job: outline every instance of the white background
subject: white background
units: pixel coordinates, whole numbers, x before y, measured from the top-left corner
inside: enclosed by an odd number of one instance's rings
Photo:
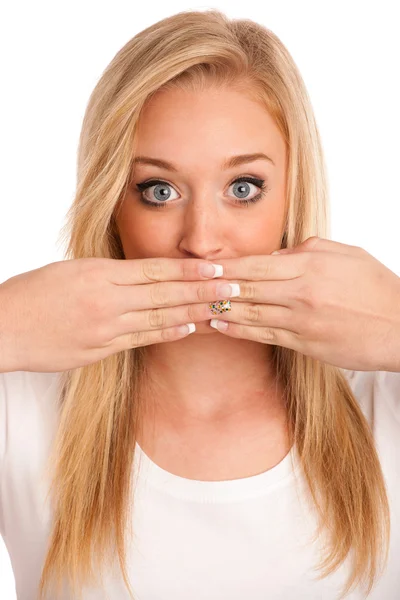
[[[1,167],[0,190],[0,283],[13,276],[64,258],[63,249],[57,245],[59,232],[74,195],[76,152],[81,124],[88,98],[102,72],[120,48],[139,31],[159,20],[182,10],[218,8],[232,18],[249,18],[263,24],[276,33],[292,55],[306,83],[316,116],[325,151],[331,195],[332,239],[342,243],[361,246],[400,276],[399,226],[400,206],[400,152],[399,17],[400,4],[397,0],[374,2],[337,0],[331,3],[311,0],[247,1],[221,0],[211,5],[168,0],[157,9],[155,4],[122,0],[53,2],[12,0],[0,10],[1,93],[0,98],[1,133],[0,138]],[[0,536],[0,599],[15,600],[14,581],[9,556]]]

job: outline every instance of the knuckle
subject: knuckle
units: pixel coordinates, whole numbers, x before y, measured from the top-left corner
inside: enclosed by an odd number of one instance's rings
[[[164,282],[159,282],[152,285],[150,294],[152,303],[157,306],[166,306],[168,303],[168,290]]]
[[[320,276],[326,273],[327,264],[326,263],[326,256],[322,253],[310,253],[308,257],[308,269],[313,272],[316,276]]]
[[[87,259],[83,265],[79,277],[78,285],[81,292],[79,303],[83,313],[92,320],[101,320],[107,317],[108,312],[107,307],[113,304],[110,301],[110,289],[107,285],[107,281],[104,280],[104,264],[102,260],[98,259]]]
[[[297,307],[296,311],[289,310],[286,314],[285,320],[286,324],[285,327],[290,330],[299,335],[304,331],[305,327],[304,327],[308,320],[305,315],[305,311]]]
[[[161,309],[152,309],[149,311],[148,318],[150,328],[161,328],[166,326],[166,323],[165,310]]]
[[[104,273],[109,266],[110,259],[103,257],[86,257],[88,258],[78,259],[78,262],[80,262],[81,274],[86,277],[92,280],[98,281],[100,278],[104,278]]]
[[[92,322],[98,323],[103,322],[106,316],[106,309],[105,304],[103,298],[96,296],[92,295],[85,297],[82,301],[84,307],[85,317],[87,318],[89,317]]]
[[[268,279],[272,272],[272,264],[267,261],[264,262],[260,261],[253,265],[250,270],[251,270],[251,276],[258,280]]]
[[[316,319],[311,319],[302,329],[302,335],[303,341],[307,339],[309,343],[317,341],[322,339],[324,334],[323,331],[323,327],[320,321]]]
[[[259,333],[259,338],[262,343],[268,343],[276,341],[276,336],[274,332],[271,328],[265,327],[261,327]]]
[[[145,259],[142,264],[142,276],[145,281],[153,282],[154,281],[159,281],[162,273],[162,266],[159,260]]]
[[[95,337],[97,342],[96,345],[100,347],[104,347],[109,345],[112,338],[110,326],[106,323],[102,323],[102,324],[96,327]]]
[[[244,299],[251,299],[255,298],[256,294],[256,290],[255,285],[251,282],[247,282],[243,284],[240,284],[240,297]]]
[[[317,317],[318,313],[311,318],[309,317],[308,309],[303,310],[299,309],[295,315],[293,312],[292,316],[287,318],[287,328],[295,333],[301,340],[302,345],[307,340],[313,341],[321,338],[321,334],[325,335],[323,321]]]
[[[208,292],[209,287],[205,284],[207,283],[199,283],[201,284],[197,285],[196,291],[197,293],[197,297],[200,302],[203,302],[207,300]]]
[[[320,320],[316,319],[312,319],[307,325],[307,338],[310,339],[321,339],[323,332],[324,328]]]
[[[129,345],[131,348],[135,348],[140,346],[145,345],[146,339],[146,333],[142,331],[135,331],[130,334],[130,340]]]
[[[78,259],[76,264],[79,264],[80,268],[81,268],[82,272],[89,272],[96,268],[98,259],[94,257],[86,257]]]
[[[187,311],[188,321],[186,322],[194,322],[197,320],[198,316],[198,314],[197,316],[198,311],[195,304],[191,304],[187,305]]]
[[[244,318],[248,321],[254,323],[255,323],[259,322],[261,317],[260,310],[260,306],[256,304],[251,304],[244,307]]]
[[[91,286],[96,283],[99,279],[99,267],[95,259],[91,258],[92,259],[86,259],[80,264],[81,269],[79,274],[81,283],[87,287],[88,283]]]
[[[316,309],[320,306],[321,302],[321,294],[320,290],[315,288],[310,282],[303,282],[297,289],[294,294],[295,300],[299,303],[308,307],[312,309]]]

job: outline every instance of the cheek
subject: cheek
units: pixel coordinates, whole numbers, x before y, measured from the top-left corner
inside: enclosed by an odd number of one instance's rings
[[[236,228],[235,232],[232,230],[238,243],[242,246],[246,248],[245,254],[249,255],[252,254],[270,253],[280,245],[283,225],[283,213],[277,208],[269,206],[258,214],[255,219],[242,219],[240,226]]]
[[[146,211],[141,211],[140,208],[132,211],[126,209],[121,212],[117,221],[119,233],[126,258],[142,258],[162,256],[167,255],[174,239],[171,227],[173,225],[167,219],[163,219]]]

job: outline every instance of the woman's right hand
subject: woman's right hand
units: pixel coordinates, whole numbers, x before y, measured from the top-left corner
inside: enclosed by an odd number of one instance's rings
[[[191,322],[203,321],[213,317],[207,303],[227,297],[217,293],[217,287],[223,280],[202,276],[198,270],[199,266],[212,263],[199,259],[155,258],[135,259],[82,258],[55,262],[10,278],[0,285],[0,353],[0,371],[18,371],[57,372],[88,365],[120,351],[136,347],[178,340],[186,335],[179,332],[178,326]]]

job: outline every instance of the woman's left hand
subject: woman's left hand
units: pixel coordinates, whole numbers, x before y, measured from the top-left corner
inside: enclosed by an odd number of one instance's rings
[[[289,348],[329,364],[349,370],[400,372],[400,277],[362,248],[316,237],[310,237],[295,248],[280,250],[278,255],[255,255],[215,261],[224,266],[223,279],[240,284],[240,296],[230,299],[232,310],[213,317],[219,322],[224,320],[228,325],[225,335]]]

